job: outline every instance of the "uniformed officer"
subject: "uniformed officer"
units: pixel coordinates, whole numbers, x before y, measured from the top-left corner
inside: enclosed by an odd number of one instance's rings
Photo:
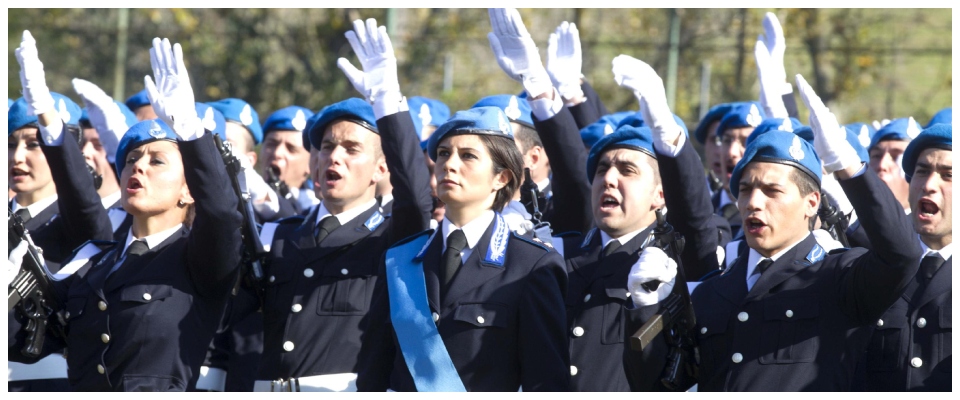
[[[426,156],[426,150],[429,137],[444,122],[450,118],[450,111],[447,105],[438,100],[419,96],[407,98],[413,121],[420,138],[420,146],[424,153],[424,159],[430,175],[431,195],[433,199],[433,208],[430,225],[430,229],[435,229],[438,223],[443,220],[444,207],[437,195],[437,184],[435,175],[433,174],[434,166],[433,160]],[[389,202],[380,201],[389,207]],[[389,215],[390,211],[385,206],[385,210]]]
[[[218,323],[239,267],[241,216],[222,161],[210,131],[206,131],[196,113],[190,84],[178,44],[173,51],[168,40],[155,39],[150,53],[157,83],[145,78],[154,108],[162,119],[140,122],[129,129],[117,150],[117,165],[124,187],[122,205],[135,219],[124,242],[91,242],[80,248],[60,273],[73,273],[54,284],[63,302],[66,338],[47,335],[46,340],[68,350],[69,379],[72,390],[99,391],[182,391],[196,381],[201,362]]]
[[[903,154],[903,168],[909,183],[909,200],[912,212],[910,216],[923,253],[918,272],[908,283],[903,295],[875,322],[873,334],[862,367],[866,368],[865,389],[872,391],[951,391],[952,307],[952,126],[948,124],[933,124],[918,135],[907,147]]]
[[[578,129],[583,129],[596,122],[603,116],[610,114],[598,95],[589,83],[583,78],[582,69],[582,53],[579,32],[575,24],[564,21],[548,36],[546,70],[557,93],[562,99],[564,107],[569,109]]]
[[[941,123],[948,124],[952,124],[952,107],[947,107],[942,109],[935,114],[924,128],[928,128],[933,126],[935,124]]]
[[[921,132],[922,128],[912,117],[896,119],[880,128],[872,137],[868,149],[870,157],[870,167],[888,186],[907,213],[911,213],[908,197],[908,185],[901,166],[901,159],[903,152],[911,140]]]
[[[845,131],[799,75],[798,87],[810,110],[817,149],[791,132],[770,131],[751,143],[731,176],[731,188],[744,217],[744,233],[749,247],[724,274],[697,285],[691,297],[696,315],[695,334],[699,343],[699,391],[843,391],[851,388],[854,369],[870,336],[870,328],[896,298],[916,271],[920,253],[909,229],[909,220],[900,210],[894,197],[872,171],[868,170],[845,140]],[[809,232],[820,201],[821,156],[826,173],[835,173],[855,208],[871,211],[874,218],[861,219],[877,250],[852,249],[827,255]],[[652,251],[631,272],[629,283],[635,306],[655,308],[665,293],[649,292],[640,285],[670,267]],[[662,372],[662,342],[655,342],[646,352],[626,354],[637,378]],[[640,326],[631,326],[625,332],[632,332]]]
[[[9,187],[17,194],[9,205],[11,211],[21,217],[34,242],[42,251],[51,272],[59,272],[61,264],[75,247],[88,240],[110,240],[109,223],[78,144],[80,108],[67,97],[48,91],[43,64],[39,59],[35,40],[28,31],[24,31],[22,42],[15,52],[21,70],[20,77],[24,97],[17,100],[9,109],[8,116],[9,145],[8,149]],[[8,335],[10,339],[8,369],[8,391],[69,391],[66,362],[54,344],[45,342],[40,358],[27,358],[20,355],[24,342],[14,342],[19,330],[17,319],[19,308],[8,313]],[[27,244],[12,236],[8,238],[8,255],[11,259],[22,258]]]
[[[147,93],[147,89],[146,88],[126,99],[125,104],[131,111],[133,111],[139,121],[154,119],[158,119],[158,116],[152,105]]]
[[[762,122],[765,116],[756,104],[748,103],[734,108],[724,116],[717,128],[716,134],[720,139],[722,148],[721,153],[721,164],[723,169],[721,177],[724,184],[724,190],[717,190],[712,199],[715,212],[727,220],[731,228],[733,237],[738,237],[741,221],[739,212],[729,193],[733,190],[729,185],[730,178],[733,170],[743,155],[746,144],[746,140],[757,126]]]
[[[308,120],[314,113],[308,109],[294,105],[279,109],[267,117],[263,125],[264,138],[261,149],[261,174],[269,184],[273,186],[282,200],[287,202],[296,214],[303,214],[319,202],[314,192],[316,183],[309,180],[309,172],[310,155],[303,142],[303,131]]]
[[[362,391],[517,391],[566,391],[569,384],[569,367],[562,304],[567,281],[560,256],[541,244],[512,232],[499,212],[519,187],[522,159],[515,145],[506,115],[497,107],[480,107],[458,112],[431,136],[428,150],[436,165],[439,193],[447,208],[444,221],[438,230],[421,232],[387,251],[381,273],[385,282],[380,282],[361,359],[357,386]]]
[[[605,136],[613,133],[619,125],[622,120],[628,116],[635,114],[633,111],[623,111],[605,115],[600,118],[595,122],[581,129],[580,135],[587,153],[601,139]]]
[[[415,130],[396,77],[396,59],[384,27],[377,27],[374,19],[357,21],[347,37],[364,70],[358,70],[342,57],[338,63],[353,85],[367,100],[352,98],[325,107],[310,128],[311,176],[324,200],[304,217],[296,217],[265,225],[262,231],[262,241],[271,245],[266,273],[264,315],[264,349],[255,391],[356,391],[357,357],[372,320],[368,314],[378,275],[379,260],[390,244],[426,228],[431,208],[429,184]],[[393,215],[384,216],[375,197],[375,187],[389,164],[393,185]]]

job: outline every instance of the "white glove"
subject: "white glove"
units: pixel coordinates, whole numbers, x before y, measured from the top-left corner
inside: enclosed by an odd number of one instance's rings
[[[659,149],[665,149],[664,145],[673,146],[679,135],[682,135],[682,130],[675,120],[667,102],[663,82],[653,68],[644,62],[629,56],[621,54],[612,60],[615,82],[622,87],[632,89],[640,102],[640,111],[643,116],[645,124],[651,128],[654,138],[654,143],[659,143]]]
[[[755,46],[755,57],[757,65],[758,79],[760,86],[760,93],[759,100],[767,116],[773,118],[789,118],[789,115],[783,102],[782,95],[776,88],[783,86],[773,79],[774,69],[770,55],[763,41],[758,39]]]
[[[114,163],[119,141],[129,128],[120,107],[98,86],[86,80],[76,78],[72,80],[74,88],[86,106],[91,125],[95,128],[100,136],[100,140],[106,152],[108,162]]]
[[[19,75],[25,101],[28,105],[28,115],[39,115],[54,109],[54,101],[45,82],[45,74],[42,63],[39,59],[35,40],[28,30],[24,30],[20,46],[14,51],[20,67]]]
[[[814,135],[814,145],[816,153],[820,156],[824,171],[829,174],[853,166],[861,164],[860,159],[855,150],[846,139],[846,131],[838,122],[835,116],[829,110],[802,76],[796,75],[798,88],[802,99],[810,111],[809,121]]]
[[[517,9],[488,9],[493,32],[488,33],[488,39],[498,63],[506,74],[515,80],[521,82],[528,95],[533,98],[552,91],[552,85],[549,75],[543,66],[535,43],[525,27]]]
[[[276,193],[255,170],[246,156],[242,155],[237,157],[240,162],[242,168],[241,177],[241,191],[245,191],[249,193],[255,210],[263,219],[271,219],[279,210],[279,205],[278,196]]]
[[[575,24],[564,21],[549,37],[548,41],[546,69],[554,86],[565,100],[570,100],[584,96],[580,85],[582,64],[582,54],[579,33]]]
[[[179,43],[173,44],[172,49],[168,39],[153,38],[153,46],[150,51],[151,64],[156,82],[148,76],[144,78],[147,94],[156,113],[182,140],[191,140],[201,137],[205,131],[201,121],[196,112],[194,95],[184,62],[182,49]]]
[[[650,246],[643,250],[637,262],[632,266],[628,276],[627,287],[635,306],[640,307],[657,304],[668,296],[671,292],[675,283],[675,279],[677,272],[677,263],[668,256],[661,249]],[[650,292],[643,288],[642,284],[651,281],[657,281],[664,282],[655,292]]]
[[[786,43],[781,24],[775,14],[767,12],[763,20],[764,34],[758,35],[758,40],[763,41],[765,47],[768,52],[770,61],[769,67],[765,72],[769,78],[767,81],[772,83],[774,86],[769,89],[780,95],[792,92],[792,88],[787,80],[787,76],[785,71],[783,58],[785,53]]]
[[[339,58],[337,65],[343,71],[354,87],[358,91],[373,105],[375,113],[377,119],[400,111],[398,107],[402,100],[397,73],[397,61],[392,44],[384,26],[378,27],[375,19],[366,19],[366,25],[359,19],[354,21],[354,30],[344,33],[364,71],[357,70],[346,58]]]

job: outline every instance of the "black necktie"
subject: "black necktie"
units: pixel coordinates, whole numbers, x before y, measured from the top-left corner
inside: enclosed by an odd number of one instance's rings
[[[139,259],[142,254],[146,253],[149,249],[145,241],[143,240],[133,240],[127,248],[126,252],[124,254],[124,260],[122,264],[118,267],[110,271],[112,272],[121,269]]]
[[[15,213],[23,222],[25,225],[32,217],[28,209],[26,208],[19,208]]]
[[[605,258],[616,251],[620,246],[621,248],[621,243],[617,240],[612,240],[604,247],[602,255],[602,258]]]
[[[762,274],[773,264],[773,260],[768,258],[765,258],[758,263],[755,269],[755,274]]]
[[[462,230],[459,229],[452,232],[447,238],[447,247],[443,255],[442,274],[443,286],[446,287],[456,273],[461,263],[461,252],[466,247],[467,241],[465,235]]]
[[[926,280],[930,280],[945,261],[939,254],[930,254],[922,259],[919,270],[921,276]]]
[[[341,226],[340,222],[335,216],[331,215],[323,219],[318,226],[316,234],[316,240],[318,244],[334,230]]]

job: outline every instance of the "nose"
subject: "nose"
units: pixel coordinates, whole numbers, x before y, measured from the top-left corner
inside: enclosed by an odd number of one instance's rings
[[[761,190],[750,190],[742,191],[739,193],[740,201],[738,201],[738,205],[746,205],[746,210],[741,209],[741,212],[762,211],[765,199]]]
[[[602,176],[603,187],[608,188],[616,188],[618,183],[619,173],[616,168],[609,168]]]
[[[14,151],[11,159],[12,165],[20,164],[25,163],[26,159],[26,149],[25,145],[24,146],[22,142],[18,143]]]
[[[92,162],[94,158],[94,154],[96,151],[91,143],[87,142],[87,144],[86,142],[81,150],[85,160],[90,161]]]
[[[898,168],[896,161],[890,153],[884,153],[880,163],[880,172],[891,173],[895,172]]]

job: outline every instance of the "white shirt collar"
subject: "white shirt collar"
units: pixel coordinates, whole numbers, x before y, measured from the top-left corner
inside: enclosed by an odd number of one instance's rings
[[[949,260],[952,256],[952,242],[939,250],[934,250],[930,249],[927,245],[920,240],[918,234],[918,240],[921,246],[923,256],[921,259],[926,256],[934,253],[938,254],[945,260]]]
[[[747,280],[749,280],[759,262],[765,258],[754,249],[750,248],[749,252],[747,270],[747,275],[746,273]],[[806,235],[805,237],[792,244],[776,254],[769,257],[775,263],[779,258],[797,245],[801,242],[806,239]]]
[[[19,205],[15,196],[13,203],[13,207],[12,211],[15,212],[22,208],[26,208],[30,214],[30,218],[36,217],[38,215],[48,207],[58,200],[58,196],[55,194],[41,200],[35,202],[25,207]]]
[[[334,216],[339,220],[341,226],[346,224],[351,221],[359,215],[374,206],[377,202],[375,198],[374,198],[360,205],[348,210]],[[325,216],[332,215],[322,202],[318,206],[317,218],[315,222],[315,226],[319,224]]]
[[[539,182],[536,182],[537,187],[540,192],[544,192],[546,189],[550,184],[550,180],[551,179],[547,178]]]
[[[613,238],[605,232],[601,230],[601,240],[603,245],[602,248],[605,248],[611,241],[616,240],[622,245],[630,241],[645,229],[649,228],[649,226],[626,234],[618,238]]]
[[[183,224],[181,223],[169,229],[141,238],[147,245],[148,249],[152,249],[167,239],[182,228]],[[132,233],[132,228],[130,228],[125,245],[123,249],[124,253],[125,253],[130,244],[135,240],[137,240]]]
[[[462,227],[458,227],[451,222],[445,217],[442,223],[443,247],[446,250],[447,241],[447,237],[454,231],[458,229],[462,230],[467,240],[467,247],[465,250],[474,248],[485,232],[495,216],[495,213],[491,210],[486,210],[479,216]]]
[[[394,198],[392,194],[393,193],[386,193],[381,196],[381,200],[380,202],[381,206],[390,203]]]
[[[102,198],[101,199],[104,209],[108,208],[118,201],[121,197],[121,192],[117,191],[113,193]]]
[[[720,197],[719,208],[723,208],[726,204],[733,203],[733,200],[728,196],[730,196],[727,190],[725,190],[721,189]]]

